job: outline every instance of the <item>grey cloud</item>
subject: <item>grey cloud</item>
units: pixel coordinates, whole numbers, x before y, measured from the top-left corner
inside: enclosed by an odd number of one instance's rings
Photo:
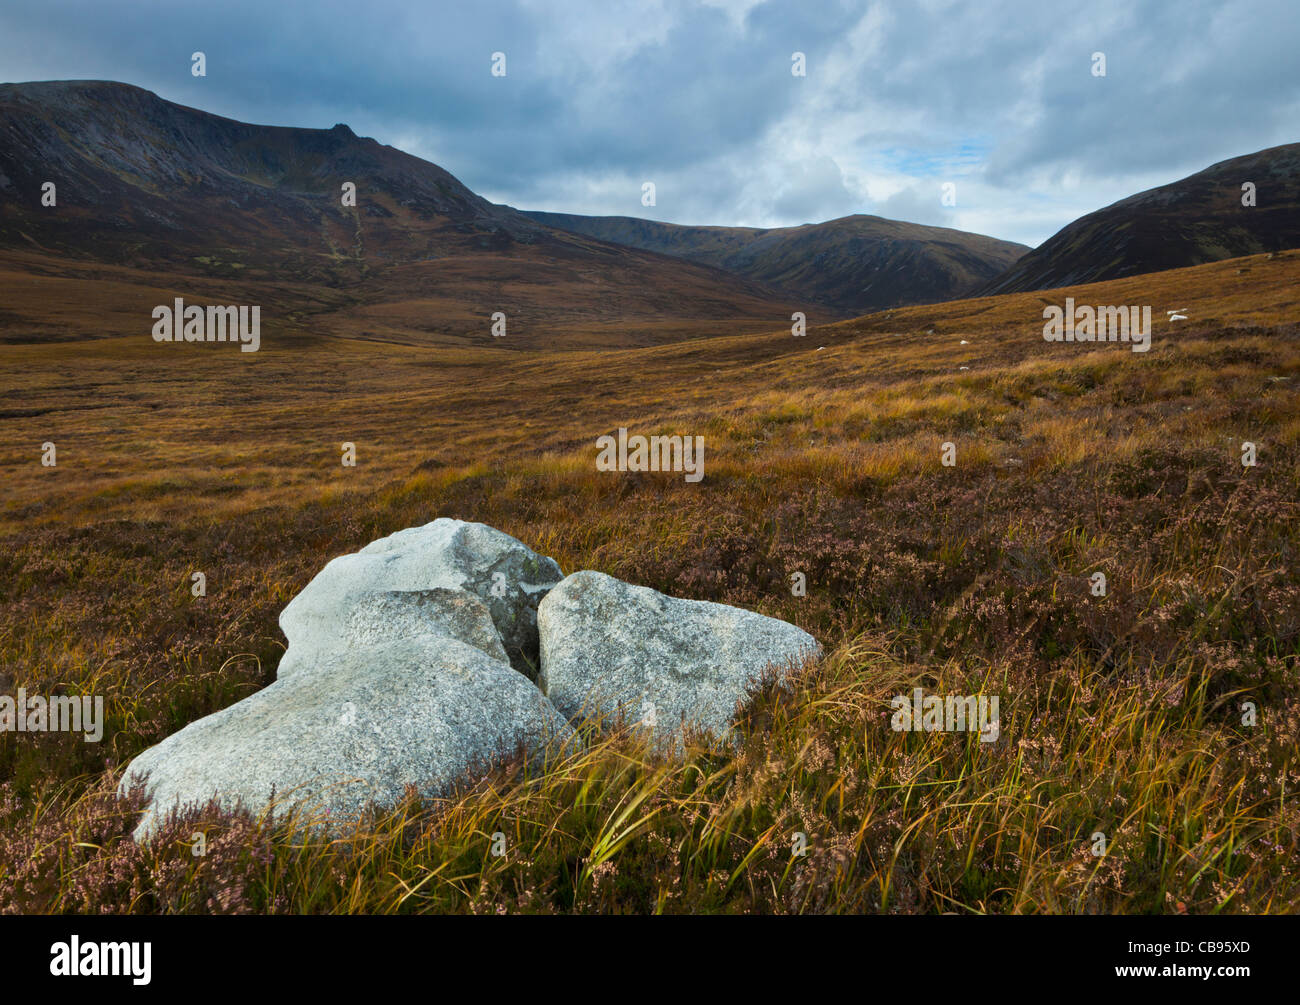
[[[0,59],[13,79],[104,78],[128,81],[209,111],[259,122],[326,127],[345,120],[357,131],[436,161],[475,189],[512,204],[590,213],[637,213],[690,222],[786,225],[853,212],[874,212],[933,224],[950,219],[927,193],[934,177],[958,176],[978,193],[980,214],[995,235],[1036,244],[1078,214],[1131,194],[1135,185],[1175,179],[1221,159],[1297,138],[1294,123],[1300,105],[1299,26],[1292,0],[1109,0],[1076,6],[1017,0],[984,3],[763,3],[726,9],[679,0],[602,4],[493,0],[462,4],[234,1],[200,7],[141,0],[11,0],[0,14]],[[888,199],[871,205],[840,174],[887,180]],[[661,206],[643,212],[635,196],[642,178],[660,183]],[[191,78],[188,54],[200,48],[209,56],[209,77]],[[507,52],[508,78],[491,77],[488,60],[495,49]],[[807,53],[808,77],[790,77],[790,53]],[[1107,53],[1107,78],[1089,73],[1093,50]]]

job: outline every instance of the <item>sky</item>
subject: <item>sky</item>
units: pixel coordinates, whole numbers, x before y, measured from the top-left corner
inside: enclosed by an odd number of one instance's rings
[[[1300,0],[915,0],[906,3],[845,0],[406,0],[319,0],[6,0],[0,10],[0,80],[111,79],[143,86],[171,100],[248,122],[326,128],[343,121],[355,131],[437,163],[485,198],[524,209],[642,217],[680,223],[771,227],[816,222],[857,213],[962,229],[1036,246],[1078,216],[1231,157],[1300,139]],[[207,76],[193,76],[191,55],[204,52]],[[505,53],[504,75],[493,75],[494,53]],[[655,205],[642,204],[646,182],[654,183]],[[794,75],[795,53],[803,53],[804,76]]]

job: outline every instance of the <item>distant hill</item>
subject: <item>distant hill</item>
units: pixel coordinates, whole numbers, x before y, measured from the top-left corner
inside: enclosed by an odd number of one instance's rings
[[[999,274],[1029,250],[1026,246],[975,234],[858,214],[822,223],[774,229],[680,225],[627,217],[596,217],[525,210],[531,220],[603,240],[712,265],[829,306],[850,317],[885,308],[957,299]]]
[[[1300,144],[1288,144],[1221,162],[1179,181],[1136,194],[1074,221],[981,289],[987,295],[1062,287],[1190,266],[1300,246]],[[1256,206],[1244,207],[1242,185],[1248,181],[1256,186]]]
[[[335,124],[330,130],[251,125],[177,104],[135,86],[102,80],[0,84],[0,252],[41,256],[80,271],[89,263],[131,268],[155,285],[189,275],[240,283],[274,283],[267,318],[315,309],[321,287],[342,291],[358,305],[358,323],[378,337],[417,338],[486,332],[489,314],[502,309],[517,323],[507,348],[543,330],[561,340],[577,320],[607,324],[609,332],[588,338],[587,344],[647,344],[675,340],[701,322],[722,333],[748,321],[778,327],[789,324],[788,298],[733,273],[550,228],[477,195],[442,168]],[[0,331],[0,340],[49,332],[50,314],[15,309],[0,315],[17,332]],[[356,206],[342,205],[342,185],[356,184]],[[56,206],[42,206],[42,186],[56,185]],[[129,317],[140,309],[130,296],[118,300]]]

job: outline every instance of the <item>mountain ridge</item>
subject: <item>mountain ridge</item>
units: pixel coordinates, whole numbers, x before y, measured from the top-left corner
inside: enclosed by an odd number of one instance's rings
[[[1063,287],[1191,266],[1300,246],[1300,147],[1299,143],[1276,146],[1220,161],[1187,177],[1128,196],[1075,220],[981,288],[979,296]],[[1254,182],[1257,206],[1244,207],[1242,184]]]
[[[248,124],[169,101],[141,87],[109,81],[48,81],[0,85],[0,249],[24,260],[33,253],[66,263],[126,264],[142,273],[138,287],[169,285],[186,276],[272,285],[280,317],[310,314],[325,289],[345,291],[365,317],[352,319],[380,337],[412,338],[481,336],[498,310],[520,322],[506,348],[540,336],[557,339],[571,326],[616,313],[625,324],[601,337],[609,344],[657,344],[709,324],[724,332],[741,325],[790,323],[787,295],[720,269],[556,230],[479,196],[438,165],[356,134],[343,123],[327,129]],[[34,299],[24,299],[24,308],[0,320],[0,339],[26,340],[49,325]],[[344,182],[357,185],[355,206],[343,205]],[[55,182],[55,206],[41,205],[45,183]],[[139,309],[133,297],[129,307],[111,304],[119,313]]]
[[[535,221],[605,240],[715,266],[734,273],[827,304],[849,316],[906,305],[956,299],[1000,273],[1029,249],[1022,245],[972,233],[861,214],[792,227],[760,228],[675,224],[623,216],[605,217],[523,210],[524,215]]]

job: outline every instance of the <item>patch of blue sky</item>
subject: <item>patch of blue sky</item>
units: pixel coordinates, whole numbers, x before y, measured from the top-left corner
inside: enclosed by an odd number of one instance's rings
[[[946,144],[940,147],[925,149],[906,147],[889,147],[876,151],[873,159],[879,167],[915,178],[948,178],[972,174],[986,161],[992,142],[986,138],[969,138],[955,144]]]

